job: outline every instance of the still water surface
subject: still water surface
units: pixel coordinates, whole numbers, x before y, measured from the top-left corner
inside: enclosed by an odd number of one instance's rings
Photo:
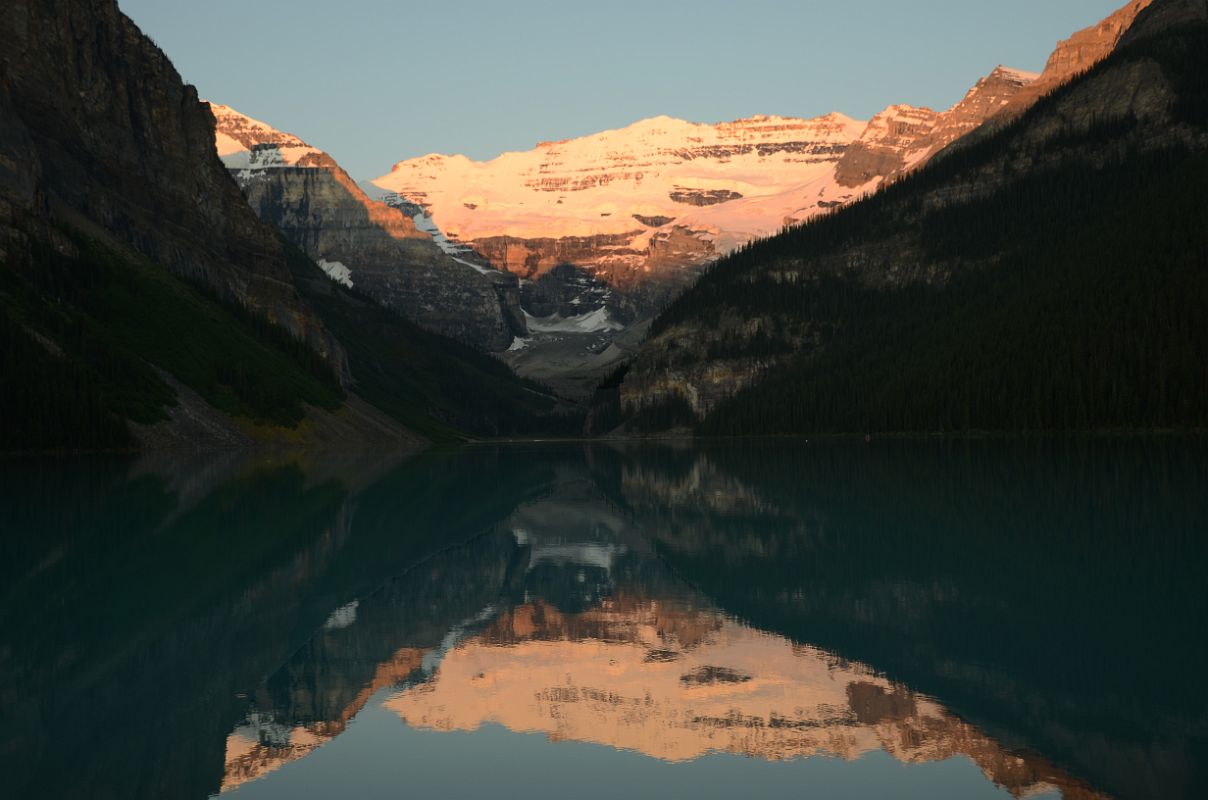
[[[319,457],[12,463],[0,465],[0,701],[0,794],[6,797],[199,798],[471,797],[1194,798],[1208,796],[1208,588],[1208,448],[1202,440],[1093,440],[1034,442],[760,444],[703,446],[473,448],[394,458]]]

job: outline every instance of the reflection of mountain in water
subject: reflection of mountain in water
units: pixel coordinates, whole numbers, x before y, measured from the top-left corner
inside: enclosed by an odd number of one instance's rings
[[[875,750],[912,763],[960,756],[1017,796],[1056,786],[1065,797],[1194,798],[1208,779],[1208,705],[1201,684],[1208,646],[1198,628],[1208,609],[1202,578],[1208,569],[1208,459],[1202,442],[1105,440],[1050,442],[768,444],[670,448],[484,448],[428,454],[399,463],[217,459],[202,463],[0,465],[0,499],[8,526],[0,543],[0,772],[5,796],[202,797],[259,779],[331,742],[367,706],[424,730],[473,730],[488,722],[558,740],[593,742],[679,763],[713,751],[780,761],[826,754],[850,759]]]
[[[873,674],[870,669],[741,625],[715,612],[675,611],[652,601],[626,610],[610,603],[580,619],[566,619],[555,610],[539,605],[520,606],[485,633],[447,656],[430,684],[398,691],[385,704],[411,725],[438,730],[473,730],[490,721],[516,731],[541,732],[553,739],[593,742],[673,761],[690,760],[712,751],[771,760],[830,755],[850,760],[881,749],[906,762],[938,761],[962,755],[971,759],[995,782],[1014,791],[1036,791],[1053,785],[1094,796],[1076,781],[1035,757],[1010,755],[994,741],[930,701]],[[583,622],[606,629],[604,639],[571,632]],[[680,643],[677,628],[689,631],[688,644]]]
[[[228,738],[226,790],[267,774],[340,734],[349,720],[374,697],[413,728],[474,731],[488,722],[562,741],[594,742],[670,761],[686,761],[711,752],[725,752],[772,761],[824,755],[852,760],[879,749],[910,763],[965,757],[977,764],[989,779],[1019,795],[1060,787],[1065,797],[1098,797],[1087,786],[1034,754],[1008,752],[990,737],[931,701],[861,665],[740,623],[722,612],[668,571],[627,516],[588,483],[564,476],[546,497],[519,507],[495,532],[432,559],[357,604],[355,621],[325,628],[266,684],[253,712]]]
[[[1036,749],[1110,793],[1123,797],[1198,797],[1208,779],[1208,704],[1201,689],[1201,665],[1208,663],[1208,640],[1195,632],[1208,610],[1204,579],[1208,563],[1208,458],[1203,441],[1103,439],[1055,441],[777,445],[634,453],[619,458],[615,490],[648,532],[659,556],[723,607],[770,630],[869,664],[916,690],[928,693],[1011,749]],[[746,488],[747,502],[734,504],[735,486]]]

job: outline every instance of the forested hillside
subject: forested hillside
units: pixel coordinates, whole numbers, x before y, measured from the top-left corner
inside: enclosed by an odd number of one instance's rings
[[[306,406],[337,413],[347,397],[335,373],[308,345],[230,300],[173,275],[138,256],[79,237],[64,251],[40,249],[35,269],[19,270],[0,264],[0,414],[0,451],[130,449],[140,443],[126,422],[148,425],[167,421],[179,398],[173,382],[195,392],[215,410],[243,420],[251,435],[263,428],[296,429],[307,417]],[[425,332],[369,300],[336,286],[306,256],[287,246],[288,261],[300,294],[347,351],[350,389],[413,432],[434,440],[533,433],[577,433],[582,415],[540,387],[520,380],[502,363],[444,337]]]
[[[338,409],[345,396],[333,371],[304,343],[235,304],[172,275],[144,259],[80,238],[68,249],[39,248],[32,270],[19,270],[0,263],[0,416],[0,450],[82,450],[132,447],[137,443],[126,421],[149,424],[165,421],[178,395],[169,384],[169,376],[196,392],[213,408],[256,424],[292,427],[303,421],[305,404],[330,410]]]
[[[723,260],[660,317],[620,391],[632,427],[649,430],[687,424],[712,434],[1175,428],[1208,427],[1208,198],[1208,23],[1183,19],[1173,27],[1154,24],[1169,3],[1157,2],[1114,55],[995,134],[953,148],[925,170],[849,208],[751,246]]]

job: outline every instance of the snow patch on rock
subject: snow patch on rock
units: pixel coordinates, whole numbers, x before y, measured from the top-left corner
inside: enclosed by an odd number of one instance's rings
[[[324,259],[320,259],[315,262],[332,280],[349,288],[353,288],[352,273],[351,269],[338,261],[329,261]]]
[[[606,306],[581,315],[566,317],[556,314],[545,317],[535,317],[525,312],[526,324],[529,331],[537,333],[598,333],[623,330],[625,326],[612,319]]]

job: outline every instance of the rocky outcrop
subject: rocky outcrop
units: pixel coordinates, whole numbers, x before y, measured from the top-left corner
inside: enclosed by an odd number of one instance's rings
[[[12,0],[0,16],[0,38],[5,42],[0,64],[0,250],[11,267],[30,263],[35,249],[45,243],[57,248],[66,246],[55,231],[66,226],[117,246],[133,248],[148,258],[239,303],[308,342],[342,374],[346,374],[342,349],[300,300],[292,284],[280,243],[249,209],[213,151],[214,121],[192,87],[185,85],[167,57],[109,0]]]
[[[743,389],[753,384],[772,367],[774,363],[742,359],[715,359],[701,358],[695,363],[681,367],[655,371],[644,370],[624,382],[621,397],[622,408],[630,413],[643,408],[656,408],[667,403],[683,399],[699,418],[704,418],[722,402]]]
[[[741,199],[743,195],[736,191],[725,189],[696,189],[676,187],[669,193],[669,198],[672,202],[701,207],[715,205]]]
[[[1041,98],[1089,70],[1112,53],[1141,13],[1153,4],[1155,0],[1132,0],[1126,5],[1099,23],[1077,32],[1067,39],[1059,42],[1047,62],[1044,71],[1033,81],[1009,98],[991,119],[989,125],[970,141],[989,135],[1025,112]]]
[[[917,154],[924,149],[916,144],[933,132],[941,116],[930,109],[903,105],[893,105],[874,117],[860,137],[847,151],[836,167],[836,180],[842,185],[852,187],[861,186],[882,176],[898,173],[919,160]]]
[[[519,282],[515,276],[446,253],[432,234],[419,228],[410,214],[369,198],[331,156],[296,137],[241,114],[227,106],[214,105],[218,152],[260,219],[274,226],[315,260],[334,279],[371,296],[424,327],[486,350],[505,350],[515,337],[527,333],[520,307]]]
[[[1140,13],[1150,6],[1155,0],[1131,0],[1126,5],[1099,23],[1077,32],[1067,39],[1060,42],[1048,60],[1035,89],[1043,93],[1051,90],[1087,71],[1112,53],[1124,35],[1134,23]]]
[[[725,400],[756,382],[788,357],[789,353],[768,353],[758,358],[732,357],[757,340],[767,340],[774,331],[778,339],[792,339],[797,353],[810,349],[821,336],[820,332],[804,324],[791,332],[774,330],[776,322],[769,319],[744,319],[734,315],[725,315],[715,324],[707,325],[688,322],[649,340],[642,347],[635,369],[631,369],[621,387],[620,398],[622,409],[628,413],[680,401],[684,401],[697,417],[704,418]]]
[[[509,236],[487,237],[474,241],[474,249],[499,268],[525,279],[534,279],[560,266],[599,267],[614,263],[632,263],[641,259],[646,251],[634,246],[635,239],[641,234],[640,230],[613,234],[536,238],[527,239]],[[600,253],[608,253],[607,259],[601,259]]]
[[[893,180],[923,165],[947,146],[976,130],[1026,95],[1034,102],[1039,95],[1029,93],[1040,77],[1036,74],[999,66],[974,86],[960,102],[943,112],[903,105],[891,106],[873,119],[859,141],[850,148],[838,165],[836,178],[841,185],[852,187],[864,185],[871,181]]]

